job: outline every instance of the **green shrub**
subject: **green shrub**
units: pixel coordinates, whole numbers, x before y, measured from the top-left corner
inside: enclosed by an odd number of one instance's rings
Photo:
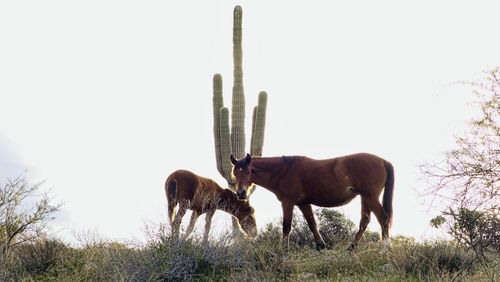
[[[319,219],[319,231],[328,247],[341,243],[344,244],[350,240],[352,236],[355,231],[355,224],[343,214],[335,210],[331,209],[326,209],[324,208],[317,211],[316,215]]]
[[[355,224],[343,214],[335,210],[323,208],[316,211],[317,222],[319,231],[323,238],[328,248],[330,249],[337,245],[343,246],[348,244],[357,230]],[[300,211],[295,211],[292,223],[292,229],[289,236],[289,241],[292,248],[301,248],[305,246],[313,248],[315,243],[313,235],[308,226]],[[264,240],[272,240],[276,242],[281,242],[282,234],[282,221],[275,223],[269,223],[259,234],[259,239]],[[380,240],[380,234],[366,230],[363,237],[363,242],[376,242]]]

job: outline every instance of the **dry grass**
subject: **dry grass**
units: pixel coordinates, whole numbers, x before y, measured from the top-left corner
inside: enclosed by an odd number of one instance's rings
[[[202,244],[200,239],[176,240],[169,236],[169,230],[162,225],[148,228],[148,242],[140,246],[95,239],[90,240],[78,248],[71,247],[59,240],[42,240],[32,244],[21,245],[3,260],[0,270],[0,280],[29,281],[127,281],[187,280],[202,281],[224,280],[231,281],[305,280],[364,281],[368,280],[385,281],[453,281],[488,281],[489,279],[475,263],[473,253],[444,241],[417,243],[411,238],[401,237],[393,237],[393,249],[385,255],[379,255],[380,245],[374,242],[364,242],[354,254],[345,251],[346,243],[339,243],[321,252],[317,252],[310,246],[293,243],[289,251],[284,250],[280,242],[280,232],[273,226],[266,230],[254,241],[234,241],[226,235],[211,239],[208,244]],[[498,264],[491,266],[490,273],[496,273],[500,270]]]

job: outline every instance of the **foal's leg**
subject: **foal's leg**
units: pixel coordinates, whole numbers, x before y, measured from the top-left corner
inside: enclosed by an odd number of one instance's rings
[[[362,198],[361,203],[361,217],[359,225],[359,229],[355,236],[353,243],[351,245],[348,250],[350,251],[354,251],[356,249],[357,245],[366,229],[368,224],[369,224],[371,215],[371,212],[367,205]]]
[[[313,234],[315,239],[316,245],[316,249],[319,250],[323,249],[326,246],[323,239],[318,230],[317,226],[312,209],[311,205],[309,204],[307,205],[300,205],[298,206],[301,211],[302,211],[303,215],[307,222],[309,227]]]
[[[186,239],[190,234],[193,230],[196,222],[198,218],[201,215],[198,212],[194,211],[193,211],[191,216],[190,221],[185,234],[184,233],[183,239]]]
[[[283,219],[283,243],[288,250],[289,246],[289,234],[291,230],[291,223],[292,221],[294,204],[289,202],[282,201]]]
[[[212,219],[215,212],[215,210],[210,210],[212,211],[207,211],[205,217],[205,227],[204,231],[203,242],[206,243],[208,239],[209,234],[211,226]]]
[[[174,238],[178,238],[179,236],[179,231],[182,220],[182,218],[185,214],[187,209],[185,205],[181,205],[180,203],[179,208],[179,209],[177,212],[173,221],[172,227],[172,231]]]

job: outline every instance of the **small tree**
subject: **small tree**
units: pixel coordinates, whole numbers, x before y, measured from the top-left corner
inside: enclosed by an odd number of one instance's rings
[[[39,238],[45,234],[47,221],[52,218],[53,213],[58,211],[61,205],[54,205],[50,204],[50,198],[47,193],[36,194],[42,183],[38,183],[34,185],[30,185],[22,175],[12,180],[8,178],[5,183],[0,183],[0,258],[4,257],[11,247],[26,242]]]
[[[431,224],[436,227],[445,225],[449,234],[455,238],[458,242],[474,250],[477,256],[477,260],[482,264],[490,262],[489,254],[493,254],[497,260],[500,252],[500,120],[500,67],[487,72],[485,81],[469,83],[475,88],[474,92],[478,98],[477,104],[481,114],[470,123],[470,130],[457,138],[457,147],[446,153],[443,161],[424,165],[420,168],[431,185],[425,192],[439,199],[446,205],[441,215],[432,220]],[[489,276],[494,279],[493,274]]]

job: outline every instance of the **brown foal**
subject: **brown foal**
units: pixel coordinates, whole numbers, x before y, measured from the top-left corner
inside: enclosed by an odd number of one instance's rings
[[[187,170],[177,170],[168,177],[165,184],[165,190],[168,203],[168,216],[172,231],[175,237],[179,237],[179,231],[182,219],[188,209],[192,210],[191,218],[185,234],[182,238],[186,238],[193,230],[195,224],[199,216],[206,213],[205,226],[203,241],[208,239],[212,218],[217,209],[222,210],[237,218],[241,227],[246,235],[254,238],[257,234],[256,222],[254,215],[254,209],[250,206],[248,202],[239,200],[236,194],[232,191],[228,189],[224,189],[211,179],[199,176]],[[178,204],[178,212],[174,211]]]
[[[370,220],[370,213],[374,213],[382,228],[383,251],[390,247],[389,230],[392,223],[393,210],[392,206],[394,179],[393,166],[387,161],[377,156],[365,153],[361,153],[331,159],[317,160],[305,157],[293,156],[252,158],[249,154],[244,158],[236,160],[231,154],[230,158],[234,166],[233,173],[236,178],[236,185],[237,193],[240,199],[246,199],[246,190],[252,183],[263,187],[274,193],[282,205],[283,215],[283,241],[288,247],[288,237],[290,232],[294,206],[298,206],[302,212],[315,238],[317,250],[324,248],[325,244],[318,230],[311,205],[326,207],[338,207],[346,204],[360,194],[361,200],[361,215],[360,226],[350,247],[351,251],[355,249],[365,230]],[[384,189],[382,205],[379,201],[379,196]]]

